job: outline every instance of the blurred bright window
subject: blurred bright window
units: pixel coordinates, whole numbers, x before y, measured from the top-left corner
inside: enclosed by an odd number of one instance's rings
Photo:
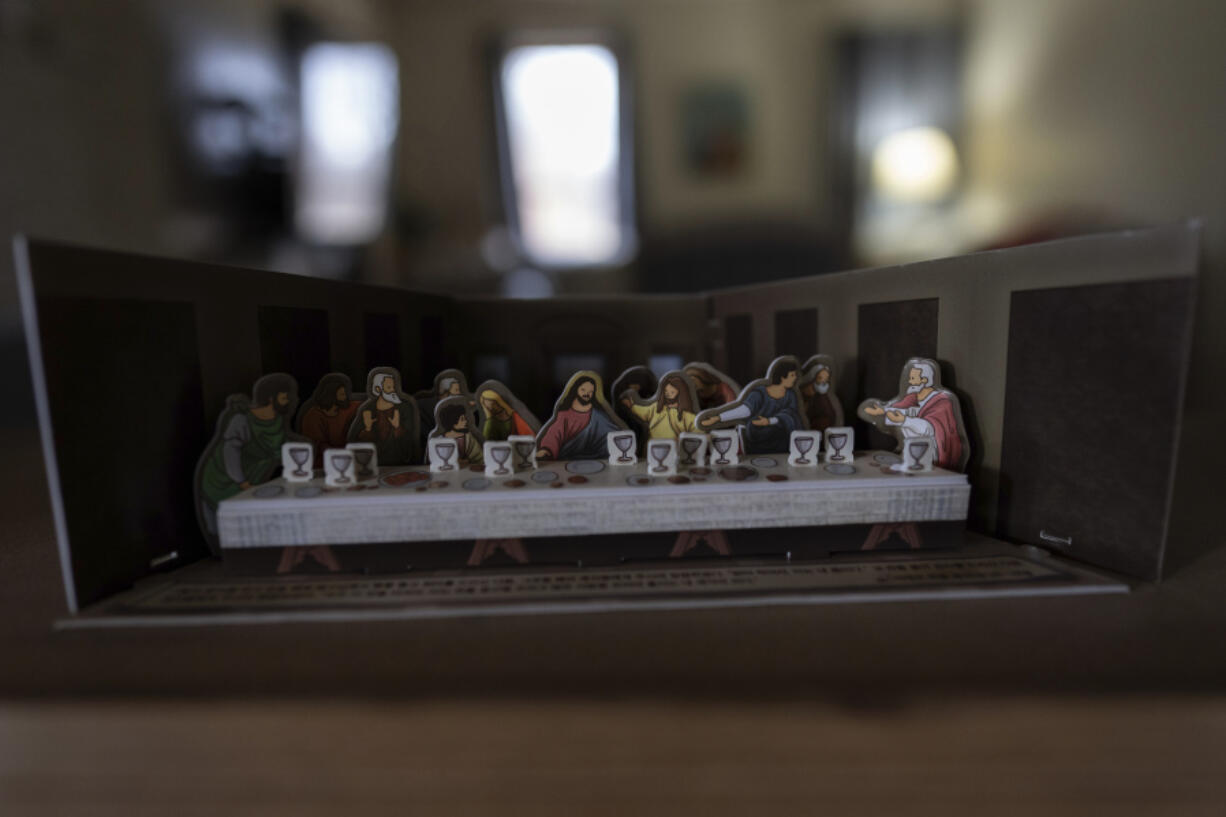
[[[392,162],[392,150],[398,124],[398,78],[396,58],[386,46],[367,43],[321,43],[306,49],[301,62],[302,133],[295,218],[298,233],[312,242],[329,245],[358,245],[372,241],[384,227]]]
[[[631,218],[630,163],[619,60],[611,48],[593,43],[517,45],[503,52],[498,77],[501,117],[504,196],[508,222],[525,260],[546,267],[610,265],[628,259],[637,245]]]

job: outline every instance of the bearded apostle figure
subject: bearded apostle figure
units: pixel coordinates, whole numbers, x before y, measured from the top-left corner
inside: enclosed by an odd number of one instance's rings
[[[358,410],[349,433],[350,441],[371,442],[375,443],[379,465],[402,465],[415,463],[418,459],[417,407],[413,397],[401,392],[399,372],[392,367],[378,367],[370,372],[368,379],[369,398]]]
[[[833,360],[827,355],[815,355],[804,364],[799,384],[806,419],[810,429],[825,432],[830,426],[843,426],[843,409],[834,391],[833,374]]]
[[[602,459],[608,457],[607,436],[610,432],[627,430],[604,400],[600,378],[595,372],[581,371],[572,376],[562,397],[556,405],[554,415],[543,427],[537,438],[537,459],[577,460]]]
[[[286,441],[306,439],[290,432],[290,422],[298,401],[297,384],[289,374],[277,373],[263,376],[254,385],[251,398],[241,395],[231,395],[218,421],[214,437],[203,453],[197,467],[195,481],[200,521],[210,545],[216,547],[218,506],[221,501],[270,479],[281,465],[281,447]]]
[[[935,438],[937,447],[936,466],[954,471],[962,471],[969,456],[969,448],[957,396],[940,386],[939,368],[935,361],[923,358],[912,358],[905,364],[900,384],[900,395],[889,401],[870,399],[861,404],[858,413],[865,420],[903,440],[914,437],[927,436]]]
[[[359,407],[366,395],[353,393],[350,379],[346,374],[333,372],[326,375],[321,379],[312,396],[300,409],[297,423],[299,432],[314,444],[315,468],[323,468],[323,451],[329,448],[344,448],[348,440],[349,430]]]

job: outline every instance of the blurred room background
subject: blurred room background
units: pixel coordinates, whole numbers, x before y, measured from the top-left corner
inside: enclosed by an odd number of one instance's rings
[[[1087,232],[1204,217],[1207,258],[1194,369],[1217,368],[1226,343],[1210,319],[1226,300],[1226,172],[1222,136],[1226,120],[1226,6],[1211,0],[724,0],[478,0],[448,3],[423,0],[112,0],[0,0],[0,236],[19,232],[99,246],[448,292],[534,297],[568,293],[692,291],[876,264],[902,262]],[[4,361],[24,368],[8,250],[2,253]],[[1223,397],[1214,377],[1199,376],[1191,383],[1191,402],[1216,405]]]

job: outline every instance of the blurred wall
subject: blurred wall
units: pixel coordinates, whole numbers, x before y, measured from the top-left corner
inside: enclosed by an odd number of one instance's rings
[[[1226,5],[1214,0],[1172,0],[1160,4],[1139,0],[977,0],[971,18],[967,75],[968,144],[965,213],[968,236],[988,239],[1027,223],[1075,211],[1124,224],[1153,224],[1194,216],[1205,218],[1204,262],[1189,396],[1190,422],[1202,423],[1209,408],[1226,401],[1226,329],[1220,320],[1226,309]],[[1121,390],[1143,387],[1144,372],[1135,384],[1121,384]]]
[[[53,0],[41,4],[4,1],[0,21],[0,111],[4,111],[0,140],[0,367],[19,388],[0,408],[0,427],[32,422],[32,406],[14,284],[11,236],[20,232],[143,251],[156,250],[168,206],[164,146],[159,119],[158,57],[142,7],[133,2],[81,3]]]
[[[85,3],[52,0],[44,3],[7,3],[0,53],[0,106],[6,122],[0,156],[0,233],[4,238],[4,267],[9,267],[8,237],[19,230],[109,246],[151,250],[159,245],[159,233],[166,216],[169,188],[164,178],[166,157],[161,118],[161,57],[143,4],[131,2]]]

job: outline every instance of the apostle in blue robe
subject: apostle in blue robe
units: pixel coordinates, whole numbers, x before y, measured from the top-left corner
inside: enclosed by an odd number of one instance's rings
[[[769,384],[753,387],[747,390],[739,402],[718,414],[706,417],[701,423],[705,427],[741,420],[737,427],[741,437],[743,451],[747,454],[767,454],[788,453],[791,432],[805,428],[795,387],[799,372],[799,366],[790,358],[776,362],[769,375]]]

